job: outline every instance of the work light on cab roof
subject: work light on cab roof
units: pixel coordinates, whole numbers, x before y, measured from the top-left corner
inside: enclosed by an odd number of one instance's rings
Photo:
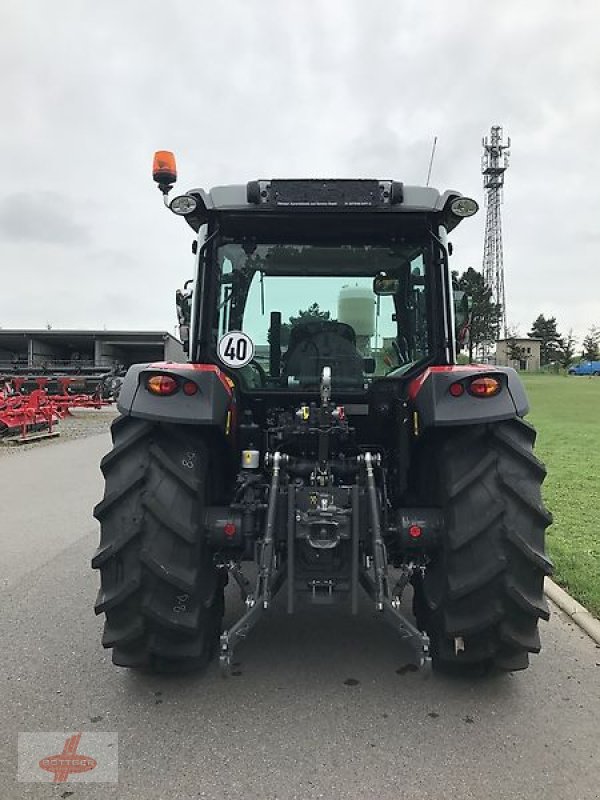
[[[459,217],[464,218],[472,216],[477,212],[479,207],[476,201],[467,197],[460,197],[453,200],[450,206],[452,213]]]
[[[184,216],[194,212],[198,205],[197,199],[190,195],[181,195],[174,198],[169,205],[170,210],[177,215]]]

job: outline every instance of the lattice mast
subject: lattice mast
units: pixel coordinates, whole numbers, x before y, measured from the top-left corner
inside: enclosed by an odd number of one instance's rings
[[[501,214],[500,207],[503,200],[504,174],[509,165],[510,145],[510,136],[504,145],[503,130],[501,126],[491,126],[490,136],[482,139],[483,150],[482,163],[483,182],[485,191],[486,213],[483,264],[483,275],[486,286],[492,290],[492,301],[501,306],[500,329],[506,339],[507,334],[502,234]]]

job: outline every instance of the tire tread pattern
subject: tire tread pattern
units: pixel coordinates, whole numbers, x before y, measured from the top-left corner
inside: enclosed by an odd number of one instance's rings
[[[422,583],[416,586],[417,599],[415,605],[419,625],[430,633],[436,666],[454,668],[458,665],[477,664],[505,669],[522,669],[528,666],[528,654],[540,652],[538,621],[550,617],[543,593],[543,578],[551,573],[552,566],[544,551],[545,529],[553,519],[544,507],[541,496],[541,485],[546,474],[545,467],[532,453],[536,430],[519,418],[510,421],[461,429],[446,435],[437,452],[439,482],[437,499],[445,507],[447,545],[429,567]]]
[[[116,665],[162,672],[178,672],[204,668],[215,653],[223,612],[222,583],[202,536],[203,501],[207,487],[209,450],[204,440],[193,430],[184,434],[173,425],[153,423],[129,417],[119,417],[112,425],[113,449],[100,463],[106,482],[104,499],[96,506],[94,513],[101,524],[101,540],[91,565],[101,572],[101,586],[94,610],[106,616],[102,646],[113,649],[113,661]]]

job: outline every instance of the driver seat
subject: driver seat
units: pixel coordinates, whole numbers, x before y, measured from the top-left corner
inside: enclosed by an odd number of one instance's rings
[[[361,388],[364,380],[364,370],[363,359],[356,349],[356,337],[353,328],[345,323],[327,320],[313,320],[300,323],[292,328],[288,348],[283,361],[282,377],[285,384],[291,387],[297,385],[303,388],[313,387],[318,388],[323,367],[330,366],[332,371],[332,385],[340,387]]]

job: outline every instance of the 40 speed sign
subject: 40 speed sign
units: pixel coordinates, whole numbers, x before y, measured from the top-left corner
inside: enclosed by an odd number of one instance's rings
[[[237,369],[246,366],[254,358],[254,344],[248,335],[240,331],[230,331],[222,336],[218,343],[218,355],[221,361],[230,368]]]

